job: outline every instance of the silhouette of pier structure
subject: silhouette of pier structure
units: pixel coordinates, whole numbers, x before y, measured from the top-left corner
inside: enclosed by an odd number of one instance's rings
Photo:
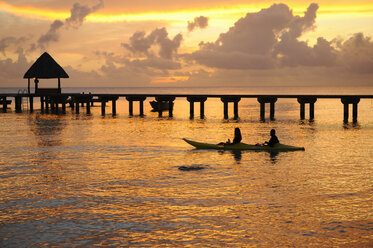
[[[296,99],[300,106],[300,119],[305,120],[305,106],[309,103],[309,121],[315,119],[315,104],[318,99],[339,99],[343,105],[343,121],[348,123],[349,117],[349,105],[352,105],[352,121],[357,123],[358,115],[358,104],[361,99],[373,99],[373,95],[201,95],[179,94],[98,94],[41,92],[33,94],[0,94],[0,108],[5,114],[12,101],[11,98],[14,98],[15,112],[22,113],[22,104],[25,98],[28,100],[29,112],[33,112],[35,103],[33,98],[40,98],[40,111],[43,113],[66,114],[67,103],[76,114],[80,114],[80,106],[86,106],[86,114],[91,114],[91,107],[95,101],[101,104],[101,114],[106,116],[106,103],[111,101],[111,114],[115,116],[117,114],[116,107],[116,101],[121,98],[125,98],[129,103],[129,116],[134,114],[133,102],[139,102],[139,115],[144,117],[144,101],[148,98],[155,98],[159,103],[164,102],[169,102],[168,116],[173,117],[173,101],[177,98],[185,98],[190,104],[190,118],[193,119],[195,115],[194,103],[200,103],[200,118],[205,119],[205,102],[210,98],[219,98],[223,104],[223,115],[224,119],[228,119],[229,103],[233,103],[233,119],[239,119],[239,103],[241,99],[248,98],[256,98],[260,106],[259,116],[261,120],[265,120],[265,106],[269,103],[269,120],[275,120],[275,105],[279,98]],[[160,109],[158,117],[162,117],[162,112]]]
[[[60,114],[60,105],[61,107],[61,114],[66,114],[67,103],[76,114],[80,114],[80,107],[86,106],[86,113],[91,115],[91,108],[95,102],[101,103],[101,115],[106,115],[106,106],[107,102],[111,101],[112,115],[116,116],[116,101],[121,97],[126,99],[129,103],[129,115],[133,116],[133,102],[139,102],[139,115],[144,117],[144,101],[148,98],[155,98],[158,104],[158,115],[162,118],[163,103],[168,103],[168,116],[173,118],[173,103],[176,98],[185,98],[190,104],[190,119],[194,119],[194,107],[195,103],[200,103],[200,118],[205,119],[205,102],[210,98],[220,98],[224,105],[223,112],[224,119],[228,119],[229,103],[233,103],[234,120],[239,118],[239,102],[244,98],[256,98],[260,105],[260,119],[265,121],[265,107],[268,103],[270,112],[269,116],[270,120],[275,120],[275,104],[279,98],[292,98],[296,99],[300,105],[300,119],[305,120],[305,106],[309,103],[309,121],[315,119],[315,104],[318,98],[340,99],[343,105],[344,113],[343,118],[344,122],[348,122],[349,116],[349,105],[352,104],[352,118],[353,122],[357,122],[358,112],[358,104],[362,98],[366,98],[373,99],[373,95],[213,95],[185,94],[105,94],[61,93],[61,78],[70,78],[64,69],[46,52],[37,59],[27,71],[23,77],[28,80],[27,92],[22,91],[15,94],[0,94],[0,110],[2,108],[2,112],[6,113],[11,101],[9,98],[14,98],[15,110],[18,113],[22,113],[23,99],[27,99],[28,108],[30,113],[34,111],[34,98],[40,98],[40,111],[43,113],[50,113]],[[58,79],[58,88],[39,88],[39,79]],[[31,93],[30,80],[34,78],[34,93]]]

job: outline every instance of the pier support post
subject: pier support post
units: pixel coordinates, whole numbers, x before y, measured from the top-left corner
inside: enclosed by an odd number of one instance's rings
[[[235,120],[239,118],[238,111],[238,103],[241,99],[241,97],[237,96],[225,96],[221,97],[221,101],[224,103],[224,119],[228,119],[228,104],[229,102],[233,102],[234,104],[234,118]]]
[[[133,101],[131,100],[129,100],[129,115],[132,116],[133,114]]]
[[[101,115],[104,116],[105,116],[106,112],[105,113],[106,104],[106,100],[103,98],[102,97],[101,104]]]
[[[353,122],[356,123],[357,122],[358,110],[358,104],[357,103],[353,103]]]
[[[300,119],[303,120],[305,119],[305,103],[300,103]]]
[[[76,105],[75,110],[76,114],[79,114],[79,109],[80,111],[79,106],[79,102],[77,99],[76,102],[75,107]]]
[[[189,104],[190,102],[190,119],[193,119],[194,117],[194,101],[190,101]]]
[[[228,119],[229,115],[228,117],[228,103],[226,100],[224,103],[224,119]]]
[[[203,119],[204,119],[204,103],[207,99],[207,97],[205,96],[187,96],[187,100],[190,104],[190,119],[193,119],[194,117],[194,104],[195,102],[199,102],[200,104],[200,118]]]
[[[341,101],[344,105],[344,123],[347,123],[349,118],[349,104],[352,104],[353,106],[353,111],[352,115],[353,119],[353,123],[355,123],[357,122],[358,110],[358,103],[360,102],[360,98],[358,97],[351,96],[347,97],[343,97],[342,96]]]
[[[135,101],[139,101],[139,114],[142,118],[144,115],[144,106],[143,102],[145,101],[146,97],[144,96],[128,96],[127,95],[126,100],[129,101],[129,115],[132,116],[133,116],[133,102]],[[119,97],[115,98],[118,99],[118,98]]]
[[[112,100],[112,115],[115,116],[116,114],[116,100]]]
[[[265,103],[264,102],[260,102],[260,119],[263,120],[265,119]]]
[[[6,113],[7,111],[7,98],[5,97],[2,98],[3,102],[3,112]]]
[[[260,118],[263,122],[265,119],[265,105],[266,103],[270,103],[270,120],[274,120],[275,118],[275,102],[277,101],[277,97],[273,96],[261,96],[257,98],[257,100],[260,104]]]
[[[159,97],[155,97],[155,100],[161,104],[161,102],[168,102],[169,108],[169,117],[173,117],[173,104],[174,106],[173,102],[175,99],[175,97],[173,96],[157,96]],[[162,111],[160,107],[158,114],[159,112],[159,117],[163,116],[162,115]]]
[[[206,101],[201,101],[200,104],[200,119],[204,119],[204,102]]]
[[[16,96],[15,99],[15,107],[16,113],[21,113],[22,111],[22,97],[18,96]]]
[[[91,109],[90,111],[91,106],[91,102],[87,102],[86,107],[86,111],[88,115],[91,114]]]
[[[312,101],[309,106],[309,112],[310,120],[314,120],[314,104]]]
[[[317,100],[317,98],[312,96],[300,96],[302,97],[298,97],[297,100],[300,105],[300,119],[303,120],[305,119],[305,104],[309,104],[309,120],[311,120],[311,122],[314,118],[314,105]]]
[[[30,113],[32,113],[34,109],[33,104],[34,103],[33,98],[31,95],[29,98],[30,109]]]
[[[139,106],[140,116],[143,117],[144,115],[144,101],[139,101]]]
[[[58,101],[55,100],[55,104],[54,102],[55,106],[55,113],[58,114],[59,114],[59,105]]]
[[[44,106],[45,98],[41,96],[40,98],[41,108],[41,112],[44,113]]]
[[[66,102],[62,102],[62,114],[66,114]]]
[[[48,113],[49,113],[49,101],[50,101],[49,97],[45,97],[44,100],[45,98],[45,112]]]

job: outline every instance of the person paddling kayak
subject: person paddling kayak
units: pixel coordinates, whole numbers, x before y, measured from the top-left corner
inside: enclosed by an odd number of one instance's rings
[[[271,129],[270,133],[271,139],[269,141],[265,141],[263,144],[257,143],[256,146],[266,146],[273,147],[277,144],[280,143],[276,135],[276,133],[275,129]]]
[[[276,135],[276,133],[275,129],[271,129],[270,134],[271,138],[267,143],[267,140],[264,144],[264,145],[268,145],[268,146],[272,147],[277,144],[280,143]]]
[[[235,132],[233,142],[229,141],[231,140],[229,138],[228,141],[224,143],[224,142],[219,143],[218,145],[223,145],[221,146],[228,145],[237,144],[241,142],[242,138],[241,132],[239,128],[235,128]]]

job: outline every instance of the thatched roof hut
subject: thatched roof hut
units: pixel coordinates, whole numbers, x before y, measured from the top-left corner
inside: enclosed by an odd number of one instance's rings
[[[30,94],[30,78],[35,78],[35,93],[37,94],[39,90],[38,87],[38,79],[42,78],[44,79],[57,78],[58,80],[58,89],[55,90],[59,93],[61,93],[60,80],[60,78],[69,78],[68,74],[67,74],[61,66],[46,52],[44,52],[35,62],[29,69],[25,74],[24,77],[28,79],[28,89]]]

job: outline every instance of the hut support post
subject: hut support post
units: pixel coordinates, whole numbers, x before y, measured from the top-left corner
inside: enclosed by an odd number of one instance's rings
[[[30,94],[30,78],[28,78],[28,94]]]
[[[61,93],[61,87],[60,78],[58,78],[58,92]]]

